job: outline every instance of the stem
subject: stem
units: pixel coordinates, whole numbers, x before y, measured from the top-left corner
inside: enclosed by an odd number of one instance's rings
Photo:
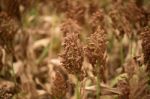
[[[80,92],[80,82],[77,80],[76,93],[77,97],[75,98],[80,99],[81,99]]]
[[[97,85],[96,83],[97,88],[96,95],[96,99],[100,99],[100,62],[98,61],[96,65],[97,71]]]

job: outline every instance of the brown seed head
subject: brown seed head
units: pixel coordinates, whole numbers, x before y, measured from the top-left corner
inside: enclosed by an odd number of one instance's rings
[[[62,60],[63,65],[68,72],[68,73],[77,75],[77,76],[82,73],[82,69],[81,71],[83,60],[83,55],[84,57],[83,53],[83,49],[79,39],[79,35],[74,33],[70,33],[72,34],[67,35],[64,40],[64,45],[63,43],[64,51],[62,55],[61,54]]]
[[[70,5],[72,1],[70,0],[45,0],[47,4],[52,4],[52,7],[56,8],[56,12],[61,13],[59,12],[64,12],[68,10]],[[42,2],[44,1],[42,0],[41,0]],[[71,2],[70,3],[70,1],[71,1]]]
[[[18,19],[20,22],[21,16],[20,18],[19,4],[18,0],[12,0],[14,1],[10,0],[0,0],[0,9],[8,14],[10,17]]]
[[[67,17],[78,21],[78,22],[82,24],[83,22],[84,24],[85,18],[85,13],[86,9],[84,5],[80,2],[74,2],[76,3],[72,4],[66,13]]]
[[[104,59],[104,54],[106,50],[106,41],[104,29],[103,31],[100,27],[101,26],[99,26],[96,31],[92,34],[91,35],[89,39],[89,42],[86,48],[85,49],[85,53],[87,57],[88,58],[90,63],[94,66],[96,63],[98,61],[103,64],[104,62],[105,64]]]
[[[147,24],[147,18],[146,18],[147,16],[146,11],[142,8],[138,7],[135,2],[131,1],[125,2],[123,0],[121,1],[116,2],[113,4],[112,11],[110,11],[110,16],[112,20],[113,24],[112,24],[115,29],[118,29],[121,35],[126,33],[127,34],[130,36],[131,35],[135,32],[133,31],[134,29],[139,30],[139,29]]]
[[[130,23],[125,17],[126,16],[122,15],[122,11],[114,10],[116,11],[111,11],[109,14],[112,20],[112,26],[116,31],[116,28],[119,32],[119,36],[123,36],[125,34],[129,35],[130,34],[131,36],[132,31],[132,27]]]
[[[12,98],[13,94],[14,93],[10,92],[11,91],[7,88],[4,87],[0,88],[0,99],[8,99]]]
[[[145,27],[141,34],[142,42],[143,51],[144,55],[144,60],[145,64],[149,65],[148,66],[147,69],[150,70],[150,27]]]
[[[92,64],[93,68],[93,71],[94,75],[100,75],[101,79],[103,79],[104,82],[106,82],[106,69],[105,64],[106,60],[105,59],[105,54],[104,56],[106,49],[106,41],[105,34],[104,30],[99,27],[101,26],[99,26],[96,31],[92,34],[91,35],[89,39],[89,41],[87,47],[85,47],[85,55],[88,59],[88,61]]]
[[[3,64],[2,60],[3,58],[2,48],[0,46],[0,70],[2,70]]]
[[[124,65],[124,69],[125,73],[127,73],[129,77],[132,77],[134,75],[136,70],[137,70],[138,66],[138,64],[134,61],[136,60],[131,59],[127,61]]]
[[[62,24],[61,29],[61,30],[63,33],[65,37],[67,34],[68,33],[78,33],[76,34],[80,33],[81,29],[81,28],[77,23],[77,21],[71,19],[68,19]]]
[[[67,80],[61,72],[57,70],[56,72],[55,70],[55,74],[52,80],[51,85],[51,92],[54,98],[55,97],[57,99],[61,99],[65,97],[68,90],[68,87]]]
[[[119,90],[120,88],[120,92],[121,91],[123,95],[121,95],[120,94],[119,99],[126,98],[124,99],[129,99],[130,90],[129,83],[127,80],[119,80],[117,86]]]
[[[94,12],[90,21],[91,26],[94,31],[96,29],[98,25],[103,24],[104,25],[103,19],[104,21],[104,12],[101,10],[97,10],[95,13]]]
[[[16,23],[14,19],[10,18],[6,13],[2,12],[0,14],[0,45],[5,46],[3,45],[10,46],[8,45],[12,46],[11,43],[12,45],[12,41],[15,36],[16,33],[18,28],[18,24]]]
[[[99,9],[99,3],[95,2],[95,0],[90,0],[88,8],[88,11],[89,15],[90,15]]]

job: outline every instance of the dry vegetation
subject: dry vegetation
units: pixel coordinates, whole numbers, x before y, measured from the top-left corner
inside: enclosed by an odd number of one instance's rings
[[[0,0],[0,99],[150,99],[150,10],[150,0]]]

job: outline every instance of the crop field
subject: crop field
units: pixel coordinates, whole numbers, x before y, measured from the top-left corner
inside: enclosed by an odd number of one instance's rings
[[[0,0],[0,99],[150,99],[150,0]]]

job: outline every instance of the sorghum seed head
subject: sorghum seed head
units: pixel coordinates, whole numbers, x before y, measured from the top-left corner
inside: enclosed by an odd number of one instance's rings
[[[12,46],[11,43],[12,45],[12,41],[15,36],[16,33],[18,28],[18,25],[15,20],[8,16],[7,13],[3,12],[1,12],[0,15],[0,45],[2,46],[6,45],[8,48],[8,46]]]
[[[145,64],[149,65],[147,66],[148,72],[150,69],[150,27],[145,27],[142,31],[141,36],[142,40],[142,44],[144,56],[144,60]]]
[[[55,96],[56,99],[60,99],[65,97],[67,92],[68,92],[68,84],[66,83],[68,83],[66,78],[64,76],[60,71],[56,70],[55,73],[54,77],[53,78],[52,80],[51,78],[51,92],[54,98]]]
[[[113,4],[112,11],[110,11],[110,16],[112,20],[112,25],[115,30],[117,30],[115,29],[119,30],[119,34],[121,35],[124,34],[128,34],[128,36],[132,36],[134,32],[133,30],[135,29],[138,30],[142,27],[143,27],[148,23],[147,20],[147,16],[146,12],[147,13],[144,9],[137,6],[135,2],[131,1],[125,2],[123,2],[123,0],[120,1],[122,2],[118,1],[120,2],[115,2],[115,4]]]
[[[12,18],[14,18],[20,21],[21,17],[20,18],[19,4],[18,0],[12,0],[14,1],[10,0],[0,0],[0,9],[5,12]]]
[[[104,21],[103,23],[104,17],[104,12],[101,10],[97,10],[94,14],[93,12],[90,22],[91,26],[94,31],[96,29],[98,25],[103,24],[104,26]]]
[[[3,56],[2,49],[0,46],[0,70],[2,70],[3,64],[2,60]]]
[[[92,34],[91,35],[89,39],[89,41],[87,45],[87,47],[85,47],[85,55],[90,63],[92,64],[93,68],[93,74],[99,76],[105,83],[106,81],[106,69],[105,65],[106,61],[105,57],[106,45],[106,41],[105,34],[104,30],[99,27],[101,26],[99,26],[96,31]]]
[[[72,34],[69,34],[65,37],[63,47],[64,47],[64,51],[61,56],[62,57],[62,61],[63,65],[68,72],[68,73],[77,75],[82,73],[82,69],[81,71],[84,56],[83,53],[83,48],[81,44],[79,39],[79,35],[74,33],[70,33]]]
[[[72,1],[70,0],[43,0],[45,1],[47,2],[45,3],[51,3],[53,6],[54,7],[56,8],[56,12],[61,13],[62,12],[66,12],[69,8],[71,2],[72,4]],[[42,2],[44,1],[42,0]]]
[[[119,99],[123,99],[121,98],[125,97],[125,99],[129,99],[130,90],[129,83],[127,80],[119,80],[117,84],[118,89],[122,92],[123,95],[121,95],[120,94]]]
[[[87,47],[85,49],[85,54],[87,57],[90,63],[94,66],[98,60],[101,64],[102,64],[106,63],[104,61],[104,54],[106,50],[106,41],[105,34],[104,30],[99,27],[101,26],[99,26],[96,31],[92,34],[91,35],[89,39],[89,41]]]
[[[0,98],[3,99],[8,99],[12,98],[13,94],[13,91],[12,93],[13,90],[11,90],[6,87],[1,87],[0,90]]]
[[[84,24],[85,18],[85,13],[86,9],[84,5],[79,1],[78,1],[74,3],[70,6],[70,7],[66,13],[67,17],[75,20],[82,24],[83,22]]]
[[[61,30],[63,33],[65,37],[67,34],[68,33],[78,33],[76,34],[80,33],[81,29],[82,28],[78,25],[77,21],[76,21],[72,19],[68,19],[62,24],[61,29]]]

